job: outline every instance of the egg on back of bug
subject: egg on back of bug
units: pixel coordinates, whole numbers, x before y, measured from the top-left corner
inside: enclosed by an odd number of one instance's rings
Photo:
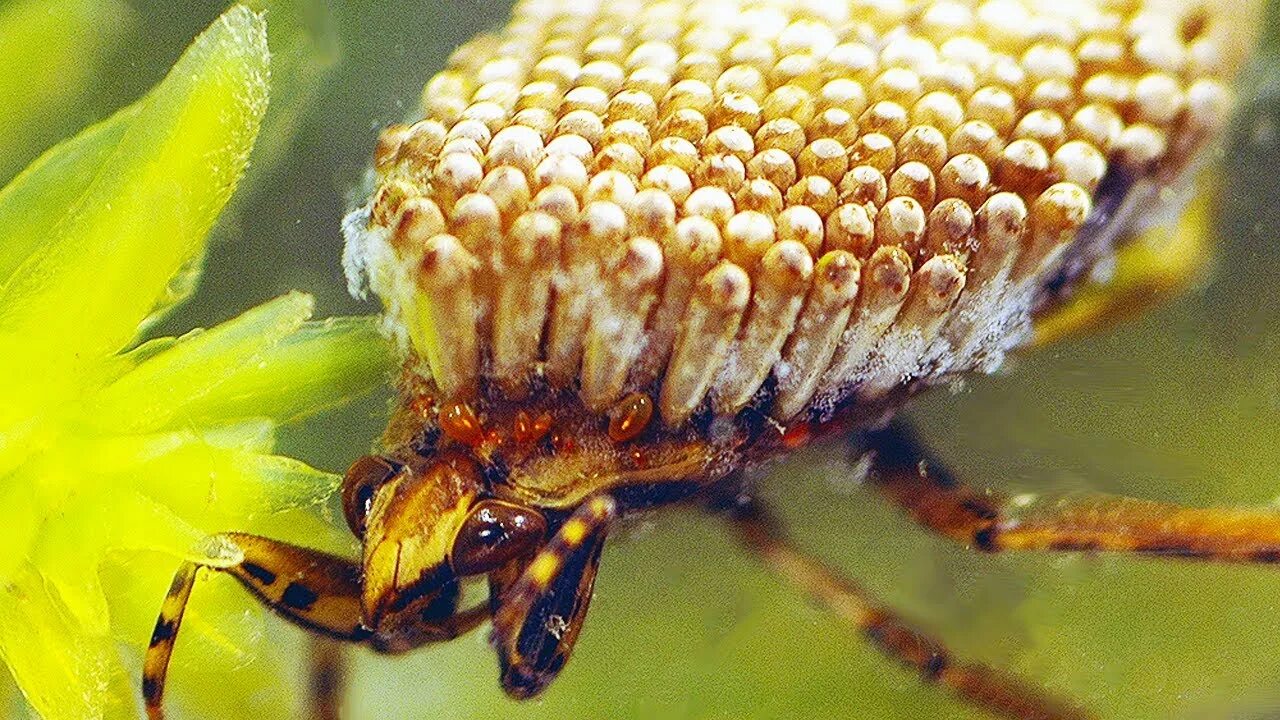
[[[346,266],[354,288],[377,294],[414,372],[444,398],[499,397],[517,401],[545,392],[574,392],[587,412],[604,414],[635,390],[649,394],[665,427],[680,428],[692,417],[731,417],[752,405],[782,422],[854,397],[875,400],[909,383],[928,384],[968,370],[990,371],[1027,336],[1032,315],[1108,254],[1226,121],[1231,98],[1225,84],[1239,59],[1231,33],[1254,27],[1208,7],[1183,3],[927,2],[524,0],[505,29],[463,45],[425,87],[420,120],[386,129],[377,147],[373,196],[346,220]],[[1257,3],[1232,10],[1246,19]]]

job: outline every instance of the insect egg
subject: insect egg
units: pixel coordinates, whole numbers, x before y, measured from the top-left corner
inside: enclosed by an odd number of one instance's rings
[[[613,410],[611,414],[608,431],[610,438],[616,442],[624,442],[640,435],[648,425],[653,415],[653,407],[652,402],[648,396],[641,393],[632,393],[622,400]]]
[[[442,430],[451,438],[468,446],[474,447],[483,443],[486,438],[486,434],[472,407],[468,403],[462,402],[447,403],[441,408],[439,416],[439,423]]]
[[[1045,304],[1045,287],[1066,288],[1111,247],[1079,234],[1097,203],[1142,197],[1158,203],[1164,180],[1179,173],[1229,108],[1220,35],[1136,7],[1084,4],[1054,14],[1022,2],[884,4],[787,2],[625,3],[615,7],[550,0],[518,3],[510,27],[496,41],[467,45],[426,86],[419,120],[387,129],[377,146],[374,201],[349,224],[347,263],[354,284],[378,294],[407,356],[443,397],[476,401],[494,394],[513,402],[576,395],[582,408],[602,415],[635,392],[652,398],[664,427],[676,431],[704,411],[729,419],[754,402],[781,421],[853,398],[876,399],[897,388],[932,384],[972,369],[989,370],[1027,338],[1031,312]]]

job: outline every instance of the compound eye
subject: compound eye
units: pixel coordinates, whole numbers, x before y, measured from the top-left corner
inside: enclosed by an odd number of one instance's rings
[[[357,460],[347,471],[342,486],[342,497],[344,513],[349,526],[356,537],[364,538],[367,517],[374,496],[379,487],[395,476],[400,471],[401,466],[385,458],[374,456],[364,456]]]
[[[474,506],[455,536],[451,552],[450,560],[455,573],[460,576],[485,574],[499,568],[511,560],[534,550],[542,543],[546,530],[546,522],[543,516],[533,509],[496,500],[482,500]]]

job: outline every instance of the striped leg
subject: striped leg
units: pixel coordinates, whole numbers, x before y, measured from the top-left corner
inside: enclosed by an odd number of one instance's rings
[[[1120,552],[1236,563],[1280,563],[1280,512],[1266,509],[1188,508],[1166,503],[1112,496],[1094,495],[1058,500],[1046,500],[1012,510],[1003,498],[968,487],[955,480],[939,463],[931,462],[906,429],[895,427],[871,437],[871,446],[877,454],[872,480],[880,490],[926,528],[986,553],[1013,550]]]
[[[244,560],[228,568],[213,568],[232,575],[250,590],[263,603],[282,616],[306,629],[335,639],[358,642],[368,638],[371,633],[362,625],[360,570],[354,563],[331,555],[251,535],[227,534],[223,538],[243,550]],[[168,666],[186,606],[200,566],[187,562],[180,567],[166,596],[144,659],[142,690],[148,716],[152,720],[164,718],[163,697]]]
[[[616,503],[605,495],[588,500],[563,523],[553,538],[536,554],[510,588],[503,591],[501,577],[491,576],[498,597],[493,618],[493,643],[499,655],[502,685],[508,694],[518,699],[530,698],[542,692],[558,674],[570,656],[588,610],[600,555],[610,525],[617,513]]]
[[[315,720],[339,720],[347,683],[347,662],[346,647],[327,637],[316,635],[310,638],[309,679],[309,717]]]
[[[941,642],[917,630],[891,610],[879,605],[860,588],[834,570],[794,547],[758,505],[748,504],[735,509],[732,514],[739,537],[775,574],[812,596],[838,617],[860,631],[887,655],[900,661],[918,673],[925,682],[946,688],[962,700],[998,716],[1018,720],[1081,720],[1092,717],[1087,711],[1046,695],[1044,691],[1016,678],[981,664],[965,662],[952,656]]]
[[[163,604],[145,655],[142,679],[142,692],[148,716],[152,720],[163,720],[163,697],[167,676],[167,671],[174,644],[196,576],[197,566],[187,561],[181,565],[172,582]]]

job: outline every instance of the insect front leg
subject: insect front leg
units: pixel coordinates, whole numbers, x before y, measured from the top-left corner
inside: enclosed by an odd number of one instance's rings
[[[779,525],[756,501],[739,502],[728,514],[741,541],[775,574],[815,599],[840,619],[860,631],[884,653],[911,668],[926,682],[946,688],[962,700],[993,714],[1014,720],[1082,720],[1094,717],[1085,710],[1056,698],[1018,678],[987,666],[955,658],[942,642],[916,629],[896,612],[880,604],[864,590],[838,572],[794,546],[781,530]]]
[[[538,695],[556,677],[570,656],[588,610],[600,555],[610,525],[617,513],[616,502],[607,496],[599,496],[588,500],[565,521],[551,540],[536,553],[512,585],[504,590],[500,571],[490,578],[498,595],[493,621],[493,643],[498,654],[503,688],[512,698],[525,699]]]
[[[242,561],[226,568],[209,568],[230,574],[242,583],[267,607],[305,629],[340,640],[360,642],[371,636],[362,621],[360,568],[350,561],[328,554],[253,535],[231,533],[218,537],[243,551]],[[163,697],[168,667],[186,606],[199,571],[203,566],[187,561],[178,570],[166,596],[144,659],[142,690],[148,716],[153,720],[164,718]]]

